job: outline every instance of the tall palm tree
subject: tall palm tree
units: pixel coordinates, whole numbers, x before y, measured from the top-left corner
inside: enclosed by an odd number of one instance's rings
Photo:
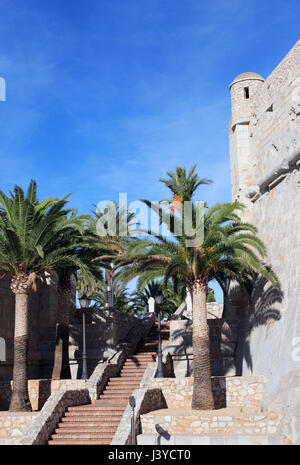
[[[238,213],[244,208],[240,203],[215,204],[206,211],[202,220],[202,225],[204,233],[202,243],[197,240],[194,247],[190,247],[190,240],[196,241],[197,237],[196,213],[196,208],[194,204],[192,213],[194,233],[188,236],[185,232],[184,224],[184,203],[178,210],[171,223],[166,222],[159,208],[153,207],[160,218],[161,223],[170,228],[171,239],[159,235],[155,235],[155,240],[145,239],[133,244],[119,261],[120,265],[132,265],[130,269],[133,274],[142,274],[150,270],[154,270],[164,276],[165,284],[172,277],[180,278],[191,294],[193,307],[193,343],[194,365],[193,371],[194,381],[192,408],[197,409],[214,409],[214,402],[211,383],[211,375],[208,326],[206,305],[209,282],[221,274],[225,274],[243,285],[245,277],[251,277],[254,273],[263,275],[273,283],[277,285],[277,279],[274,273],[264,265],[262,260],[266,253],[265,247],[261,240],[256,236],[257,231],[255,227],[247,223],[242,222]],[[175,235],[173,231],[182,231],[182,235]]]
[[[84,224],[87,219],[86,216],[76,216],[75,211],[70,219],[76,227],[68,229],[68,231],[62,231],[61,235],[52,246],[54,247],[67,249],[69,254],[73,256],[75,260],[67,266],[65,265],[56,267],[56,271],[58,276],[58,283],[57,287],[58,295],[58,311],[56,327],[56,344],[54,358],[54,364],[52,374],[52,379],[67,379],[71,378],[69,359],[69,330],[71,303],[72,276],[77,276],[77,272],[80,270],[81,279],[83,279],[90,284],[94,282],[98,282],[102,280],[102,273],[98,265],[93,260],[99,251],[93,244],[91,233],[84,228]]]
[[[40,202],[37,199],[37,187],[35,181],[31,181],[26,196],[20,186],[15,186],[9,197],[0,190],[0,269],[9,274],[11,278],[10,287],[15,296],[15,323],[14,346],[13,389],[10,405],[10,411],[26,411],[31,409],[28,393],[27,382],[28,323],[28,307],[30,294],[37,289],[37,280],[45,281],[45,273],[60,267],[68,266],[77,260],[64,248],[59,249],[52,246],[60,238],[62,230],[67,231],[75,226],[66,218],[71,210],[65,209],[67,197],[60,200],[51,198],[46,199]]]
[[[200,185],[207,185],[212,183],[212,181],[208,179],[204,178],[200,178],[196,172],[196,165],[193,165],[188,172],[187,172],[185,167],[175,167],[175,171],[168,171],[167,173],[168,179],[160,178],[159,181],[163,183],[170,189],[174,196],[174,199],[180,202],[191,200],[194,194]]]

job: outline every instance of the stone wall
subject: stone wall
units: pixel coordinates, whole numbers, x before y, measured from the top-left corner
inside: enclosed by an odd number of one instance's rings
[[[166,403],[163,395],[161,389],[142,388],[132,392],[136,402],[135,413],[135,437],[141,433],[141,424],[140,419],[141,415],[157,410],[162,409],[166,407]],[[131,410],[128,404],[124,413],[117,430],[111,443],[111,445],[131,445]]]
[[[25,434],[29,427],[32,423],[37,415],[37,413],[29,412],[11,413],[13,412],[0,412],[0,445],[18,445],[21,437]]]
[[[42,409],[47,400],[50,396],[52,392],[59,390],[77,389],[81,389],[86,387],[86,381],[82,380],[51,380],[44,379],[40,380],[28,380],[28,388],[29,396],[33,412],[34,411],[38,411]],[[10,402],[12,390],[13,382],[11,381],[0,381],[0,411],[8,410]]]
[[[216,376],[235,374],[235,353],[237,342],[237,321],[218,318],[209,318],[208,321],[210,341],[210,345],[212,374]],[[191,376],[193,359],[192,338],[192,321],[188,319],[177,319],[170,322],[170,336],[169,341],[164,343],[163,348],[164,355],[170,353],[173,360],[175,376],[180,377]],[[220,304],[217,309],[220,313]]]
[[[29,397],[33,411],[38,411],[42,409],[47,400],[53,392],[60,390],[75,390],[88,389],[92,400],[97,399],[102,392],[109,377],[117,376],[126,357],[134,352],[139,340],[148,334],[154,322],[155,317],[153,313],[138,322],[139,330],[134,332],[130,330],[125,341],[116,346],[114,351],[110,350],[110,357],[106,362],[102,361],[95,368],[92,374],[88,380],[74,379],[58,380],[44,379],[28,380],[28,387]],[[0,381],[0,410],[8,410],[12,392],[13,381]],[[135,325],[133,329],[138,328]]]
[[[228,408],[234,407],[238,408],[259,407],[262,405],[266,379],[262,376],[251,376],[247,377],[213,377],[212,382],[215,404],[215,408],[219,409],[227,407]],[[161,388],[167,404],[168,408],[191,408],[194,379],[192,377],[188,378],[173,378],[153,379],[152,384],[153,388]]]
[[[141,418],[142,426],[142,430],[145,435],[157,432],[154,425],[159,424],[165,432],[164,438],[170,438],[182,435],[183,442],[176,444],[192,444],[185,440],[190,436],[206,437],[221,436],[235,436],[252,435],[252,441],[257,440],[259,445],[263,435],[271,436],[276,434],[283,415],[277,415],[272,412],[245,412],[234,409],[227,409],[219,412],[213,411],[203,411],[178,409],[168,412],[168,410],[164,410],[143,415]],[[284,442],[276,435],[276,440],[275,444],[279,445]]]
[[[241,217],[257,226],[259,235],[266,245],[268,250],[267,261],[278,275],[281,285],[281,290],[273,288],[262,280],[258,280],[249,303],[237,309],[242,317],[239,327],[239,340],[236,361],[238,374],[263,374],[268,378],[265,401],[268,405],[283,408],[287,413],[285,424],[287,434],[296,443],[300,443],[300,359],[297,345],[300,335],[300,213],[299,209],[300,195],[300,40],[259,88],[253,97],[257,110],[251,118],[247,127],[249,148],[248,185],[241,183],[240,171],[235,162],[239,155],[235,146],[231,144],[232,185],[233,199],[238,198],[247,206]],[[233,138],[232,129],[229,137]]]
[[[57,277],[53,274],[49,285],[38,282],[38,291],[30,294],[29,315],[29,340],[28,363],[28,379],[47,379],[51,378],[52,373],[56,340],[56,327],[58,307],[58,298],[56,289]],[[122,342],[127,342],[132,336],[132,332],[137,332],[142,323],[140,319],[124,314],[115,309],[106,309],[92,308],[88,311],[86,329],[88,373],[92,374],[99,361],[108,359],[114,352],[117,345]],[[14,296],[9,287],[9,278],[6,276],[0,280],[0,339],[1,343],[0,360],[0,381],[8,381],[12,380],[13,358],[14,316]],[[69,355],[72,379],[80,379],[82,368],[82,316],[80,310],[76,310],[75,298],[76,294],[76,281],[72,279],[70,330],[70,340]]]
[[[46,445],[50,435],[57,425],[67,408],[72,406],[89,404],[91,401],[88,389],[82,389],[80,390],[62,390],[54,392],[48,399],[41,412],[38,413],[19,442],[20,445]]]
[[[57,279],[54,273],[49,285],[38,282],[38,291],[30,294],[29,311],[29,328],[28,375],[30,379],[47,378],[51,377],[55,344],[55,329],[57,320],[58,304],[56,285]],[[6,360],[0,362],[0,380],[12,380],[13,358],[14,319],[15,307],[15,298],[9,287],[10,281],[9,277],[6,276],[0,280],[0,338],[4,338],[6,349]],[[75,283],[73,280],[72,287],[72,306],[75,307]]]
[[[90,376],[100,360],[107,360],[115,351],[118,344],[124,342],[130,342],[132,329],[136,333],[143,320],[129,315],[126,315],[116,309],[111,308],[109,309],[98,308],[94,307],[88,311],[86,327],[87,360],[89,376]],[[70,327],[70,346],[69,351],[71,371],[73,379],[80,378],[82,369],[82,321],[81,312],[79,311],[73,316]]]

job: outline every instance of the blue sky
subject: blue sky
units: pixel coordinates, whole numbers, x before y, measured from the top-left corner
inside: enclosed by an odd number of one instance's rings
[[[119,192],[127,192],[129,200],[144,198],[156,200],[166,196],[165,188],[157,179],[176,165],[190,166],[196,162],[200,176],[214,179],[214,184],[199,191],[200,199],[208,202],[227,201],[231,199],[228,136],[228,124],[230,117],[229,83],[241,72],[254,71],[266,77],[285,55],[298,39],[300,16],[299,2],[295,0],[275,1],[163,0],[0,0],[0,74],[7,83],[7,102],[0,102],[0,124],[1,190],[8,191],[15,183],[25,187],[32,178],[38,181],[40,197],[72,193],[72,205],[87,213],[99,200],[117,199]]]

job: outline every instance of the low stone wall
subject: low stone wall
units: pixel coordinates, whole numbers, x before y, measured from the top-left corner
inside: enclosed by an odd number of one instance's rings
[[[29,427],[26,433],[19,443],[21,445],[46,445],[49,437],[57,425],[67,408],[71,406],[82,405],[88,404],[91,402],[88,389],[83,389],[81,390],[77,390],[57,391],[52,394],[47,401],[39,414],[37,414],[34,420]]]
[[[166,408],[166,403],[161,389],[156,389],[142,388],[132,392],[136,402],[135,413],[135,436],[139,435],[142,432],[140,416],[149,412]],[[131,410],[128,404],[124,413],[117,430],[111,443],[111,445],[131,445]]]
[[[227,376],[236,374],[235,361],[235,353],[237,345],[238,334],[237,332],[238,328],[236,320],[221,319],[215,318],[207,319],[209,331],[210,345],[211,367],[213,376]],[[177,319],[170,322],[170,338],[168,342],[164,344],[164,354],[170,353],[173,360],[174,370],[176,377],[182,377],[191,376],[192,372],[193,362],[192,333],[192,321],[188,319],[183,320]]]
[[[35,380],[28,380],[28,391],[31,404],[33,411],[40,411],[50,396],[54,391],[61,390],[78,389],[82,389],[86,387],[86,381],[82,380],[56,380],[39,379]],[[11,381],[0,381],[0,410],[4,411],[9,409],[9,406],[12,392],[13,382]]]
[[[31,412],[20,412],[22,413],[14,412],[0,412],[0,445],[14,445],[19,443],[21,437],[25,434],[28,429],[29,425],[33,422],[35,418],[38,414]]]
[[[165,436],[172,436],[180,434],[196,436],[197,435],[209,436],[218,434],[225,435],[273,435],[278,433],[278,429],[282,416],[273,412],[260,412],[253,409],[242,411],[236,408],[228,408],[217,411],[199,411],[188,409],[162,410],[146,414],[141,417],[142,428],[143,434],[155,434],[156,430],[154,425],[159,424],[165,432]]]
[[[260,407],[263,401],[264,389],[266,381],[265,377],[261,376],[251,376],[247,377],[213,377],[212,382],[215,404],[215,408],[234,407],[242,408],[249,407]],[[191,408],[192,395],[194,379],[190,377],[188,378],[165,378],[161,379],[155,378],[152,382],[152,388],[161,388],[167,404],[168,408]]]

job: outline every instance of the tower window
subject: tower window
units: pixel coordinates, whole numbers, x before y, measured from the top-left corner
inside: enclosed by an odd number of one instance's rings
[[[245,87],[244,90],[244,95],[245,99],[249,99],[249,87]]]

